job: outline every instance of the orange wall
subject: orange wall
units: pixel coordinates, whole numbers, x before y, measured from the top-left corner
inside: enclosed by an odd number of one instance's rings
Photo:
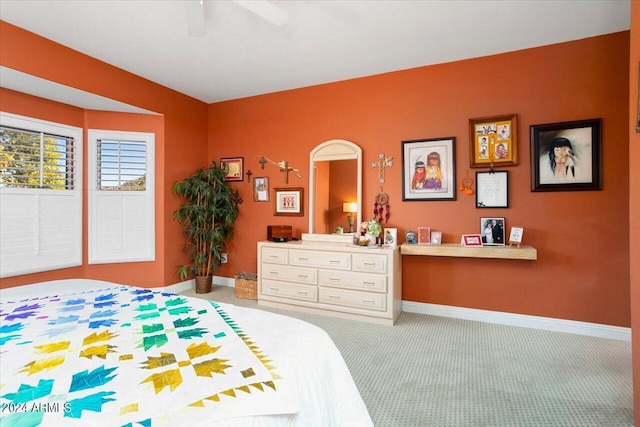
[[[635,426],[640,426],[640,167],[640,133],[636,133],[635,126],[640,109],[639,69],[640,65],[640,2],[634,1],[631,5],[631,36],[630,59],[630,82],[629,103],[630,107],[629,122],[629,164],[635,166],[630,168],[630,174],[629,178],[630,186],[629,196],[630,200],[630,248],[631,306],[632,348],[634,384],[634,408]]]
[[[504,216],[508,226],[524,226],[524,243],[538,248],[538,261],[403,257],[403,300],[415,301],[567,319],[630,327],[629,274],[629,167],[626,161],[628,153],[629,31],[621,33],[487,57],[420,68],[214,104],[209,106],[209,158],[244,156],[246,169],[258,170],[260,155],[287,162],[301,170],[303,178],[290,177],[289,186],[304,186],[308,195],[309,153],[318,143],[337,138],[353,141],[363,148],[363,212],[370,218],[378,188],[377,170],[369,166],[381,153],[394,158],[394,165],[386,170],[385,191],[390,195],[391,215],[389,226],[399,228],[399,233],[425,225],[443,232],[443,242],[458,242],[461,234],[478,232],[480,216]],[[402,201],[401,160],[401,140],[456,136],[457,184],[469,169],[468,119],[473,118],[518,113],[519,166],[509,167],[509,209],[475,209],[475,199],[458,192],[457,201]],[[529,125],[592,118],[603,119],[603,191],[531,193],[530,185]],[[256,271],[256,241],[265,238],[267,223],[290,223],[297,235],[308,230],[308,217],[273,218],[271,204],[252,202],[250,183],[236,183],[245,201],[236,226],[239,231],[229,250],[229,262],[217,274],[231,276],[240,271]],[[270,177],[272,187],[284,186],[284,175],[270,166],[260,173]]]
[[[177,266],[185,261],[180,249],[183,239],[172,216],[181,201],[173,194],[173,183],[192,173],[196,168],[207,164],[207,105],[199,101],[70,49],[0,20],[0,65],[156,112],[163,116],[164,124],[153,123],[156,130],[156,261],[152,263],[131,263],[89,267],[85,264],[82,268],[67,269],[0,280],[0,287],[12,286],[40,281],[77,277],[90,277],[151,287],[170,285],[179,281],[175,273]],[[61,116],[61,122],[81,126],[111,126],[113,117],[96,112],[85,112],[65,105],[32,107],[27,99],[19,101],[5,97],[6,93],[2,91],[2,109],[8,111],[21,109],[34,114],[43,114],[51,120]],[[118,118],[118,122],[128,124],[124,115]],[[70,117],[73,123],[63,120],[65,116]]]

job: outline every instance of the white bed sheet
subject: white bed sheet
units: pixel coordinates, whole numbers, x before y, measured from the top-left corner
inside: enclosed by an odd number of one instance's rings
[[[347,427],[372,426],[371,418],[346,365],[336,346],[322,329],[301,320],[259,310],[240,307],[229,304],[219,303],[222,309],[236,321],[248,335],[254,338],[262,350],[274,361],[283,377],[296,379],[294,385],[298,394],[298,412],[294,414],[263,415],[228,418],[213,422],[203,421],[203,425],[232,427],[273,426],[343,426]],[[54,293],[76,292],[80,290],[97,289],[121,284],[87,279],[70,279],[35,284],[0,290],[0,301],[22,298],[29,298]]]

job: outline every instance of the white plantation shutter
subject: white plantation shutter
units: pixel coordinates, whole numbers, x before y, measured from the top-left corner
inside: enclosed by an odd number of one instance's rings
[[[154,135],[147,133],[94,130],[88,130],[89,157],[89,264],[106,263],[148,261],[155,260],[154,160]]]
[[[74,127],[7,113],[0,113],[0,277],[6,277],[82,265],[82,129]]]

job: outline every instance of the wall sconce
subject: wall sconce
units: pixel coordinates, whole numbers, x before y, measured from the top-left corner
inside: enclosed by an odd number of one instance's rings
[[[357,203],[351,202],[347,202],[343,203],[343,212],[348,214],[347,218],[349,226],[349,233],[353,233],[354,231],[353,227],[355,219],[354,215],[352,214],[357,213],[358,208],[357,207]]]

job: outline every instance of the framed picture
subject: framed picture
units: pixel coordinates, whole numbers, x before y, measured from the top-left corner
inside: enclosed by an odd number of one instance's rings
[[[510,232],[509,243],[510,246],[514,244],[520,247],[520,245],[522,241],[523,232],[523,228],[521,227],[512,227]]]
[[[274,188],[274,216],[304,216],[303,205],[303,188]]]
[[[434,231],[432,231],[431,234],[431,245],[440,245],[442,242],[442,232]]]
[[[466,247],[482,247],[483,245],[482,239],[480,234],[463,234],[461,240],[461,244]]]
[[[397,228],[385,228],[384,231],[384,242],[383,240],[384,245],[391,247],[393,247],[397,246]]]
[[[254,180],[253,198],[254,202],[269,202],[269,177],[255,177]]]
[[[492,246],[505,246],[505,218],[497,217],[482,217],[480,220],[480,232],[483,245]]]
[[[243,181],[244,168],[243,167],[243,157],[235,157],[231,158],[221,158],[220,161],[221,166],[227,168],[226,181]]]
[[[416,234],[414,231],[410,230],[409,230],[405,232],[405,242],[408,244],[416,244],[417,242],[416,238]]]
[[[417,243],[425,245],[426,244],[430,244],[430,227],[418,227],[417,239]]]
[[[402,141],[403,177],[403,201],[455,200],[456,196],[455,169],[455,137]]]
[[[478,118],[469,120],[470,130],[470,167],[476,167],[517,165],[517,115],[515,114],[501,116]]]
[[[476,208],[508,208],[508,171],[491,171],[489,172],[476,172]]]
[[[561,191],[602,190],[601,167],[601,119],[586,120],[537,125],[531,125],[531,191]]]

